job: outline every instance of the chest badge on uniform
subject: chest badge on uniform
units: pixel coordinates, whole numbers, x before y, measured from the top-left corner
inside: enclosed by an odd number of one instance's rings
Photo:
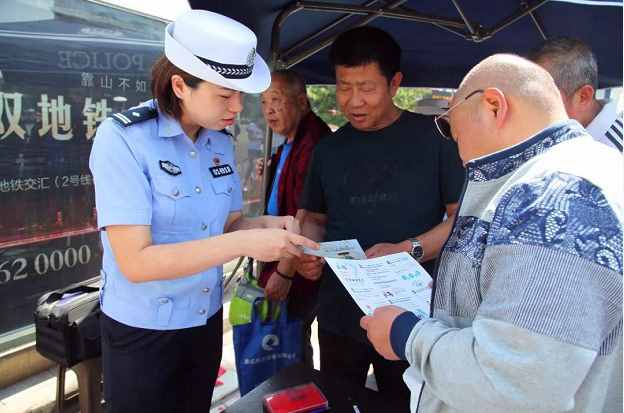
[[[226,176],[231,175],[234,173],[233,169],[229,164],[225,164],[225,165],[216,166],[209,168],[209,169],[211,173],[214,178],[218,178]]]
[[[214,157],[216,158],[213,158],[213,163],[216,165],[220,165],[220,159],[218,157]]]
[[[169,161],[161,161],[163,160],[159,161],[160,168],[168,174],[175,176],[180,175],[182,172],[179,166],[176,165]]]

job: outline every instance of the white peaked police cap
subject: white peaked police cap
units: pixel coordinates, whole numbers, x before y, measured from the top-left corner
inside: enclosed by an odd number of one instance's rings
[[[269,87],[271,80],[270,70],[261,56],[256,53],[257,37],[248,27],[228,17],[215,13],[203,10],[191,10],[181,15],[173,22],[167,25],[165,32],[165,55],[171,63],[180,69],[196,77],[218,85],[247,93],[260,93]]]

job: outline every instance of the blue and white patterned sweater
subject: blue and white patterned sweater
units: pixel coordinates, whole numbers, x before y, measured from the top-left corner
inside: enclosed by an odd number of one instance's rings
[[[621,399],[610,393],[608,384],[623,373],[616,360],[622,349],[622,246],[624,185],[621,154],[594,141],[576,121],[565,121],[551,126],[523,143],[467,164],[467,183],[453,231],[441,255],[434,295],[433,318],[417,322],[407,339],[405,355],[411,366],[406,373],[406,382],[425,381],[418,412],[432,412],[585,412],[622,411],[609,404]]]

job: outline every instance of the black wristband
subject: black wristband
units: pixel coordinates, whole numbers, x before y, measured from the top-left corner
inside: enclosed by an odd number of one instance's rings
[[[277,274],[284,279],[291,281],[294,279],[294,276],[290,277],[281,272],[276,268],[275,271],[276,275]]]

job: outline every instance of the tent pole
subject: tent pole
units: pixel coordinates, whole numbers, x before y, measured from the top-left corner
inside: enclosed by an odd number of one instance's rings
[[[543,40],[548,40],[548,38],[545,33],[542,26],[538,20],[538,19],[535,13],[531,12],[529,14],[536,28],[541,36]],[[525,9],[528,9],[528,5],[527,1],[522,1],[521,4]]]
[[[340,13],[347,13],[364,15],[377,14],[384,17],[442,25],[462,29],[466,28],[463,21],[419,14],[410,9],[404,8],[400,10],[390,10],[386,8],[375,9],[362,6],[328,3],[313,1],[300,1],[299,4],[303,6],[305,10]]]
[[[532,6],[527,5],[525,9],[518,12],[508,17],[488,31],[487,32],[487,36],[482,39],[484,40],[487,38],[491,37],[501,30],[511,25],[519,20],[524,17],[530,14],[538,8],[545,4],[549,0],[538,0]]]
[[[449,32],[469,41],[473,39],[472,38],[470,34],[452,29],[445,26],[437,25],[433,25],[441,29]]]
[[[361,6],[347,6],[314,2],[298,2],[303,6],[305,10],[319,11],[319,7],[326,12],[348,12],[352,15],[361,14],[366,14],[368,15],[351,27],[363,26],[380,17],[394,18],[414,21],[427,22],[444,27],[449,26],[465,29],[465,24],[459,21],[420,15],[408,9],[403,9],[399,11],[391,10],[405,3],[405,0],[398,0],[381,9],[368,8]],[[285,60],[285,67],[291,67],[297,64],[331,45],[337,36],[336,35],[326,39],[320,43]],[[443,23],[438,23],[439,19]]]
[[[286,59],[286,67],[291,67],[313,55],[324,49],[329,46],[334,42],[338,35],[334,35],[326,39],[317,45],[309,49],[305,50],[299,54],[290,59]],[[348,28],[351,28],[366,25],[380,16],[379,12],[375,14],[371,14],[363,18],[353,25]],[[387,6],[389,8],[394,8],[398,7],[406,2],[408,0],[397,0]],[[348,15],[353,17],[353,14]]]
[[[460,16],[465,23],[466,27],[473,38],[477,36],[478,36],[473,26],[470,22],[460,6],[457,0],[451,0],[453,4],[457,10]]]
[[[279,49],[281,30],[287,19],[292,15],[303,9],[299,3],[295,3],[290,6],[282,10],[274,22],[272,27],[269,66],[272,71],[277,69],[281,66]],[[270,183],[268,173],[266,173],[271,155],[271,151],[273,138],[273,132],[266,124],[265,128],[264,151],[264,157],[265,173],[263,173],[262,181],[261,202],[263,214],[266,211],[267,193]]]
[[[278,69],[281,65],[280,61],[279,48],[281,30],[288,17],[303,9],[297,2],[281,11],[274,22],[272,27],[270,51],[270,58],[268,63],[271,71]],[[273,139],[273,131],[269,128],[268,124],[265,124],[264,149],[263,159],[264,161],[264,169],[262,177],[261,197],[260,202],[262,206],[261,214],[265,214],[267,206],[267,196],[269,189],[270,181],[269,183],[268,164],[270,159]],[[255,275],[258,280],[262,270],[262,263],[258,262],[255,268]]]
[[[301,47],[324,34],[333,29],[353,16],[353,14],[348,14],[343,16],[324,27],[317,32],[305,38],[286,49],[281,52],[282,55],[286,55],[290,54]],[[379,0],[371,0],[364,4],[365,7],[370,7],[381,1]]]

